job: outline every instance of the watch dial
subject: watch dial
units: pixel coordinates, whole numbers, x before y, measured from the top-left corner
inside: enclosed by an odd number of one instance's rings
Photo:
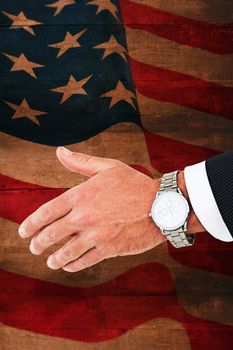
[[[181,227],[184,223],[187,217],[189,210],[189,206],[187,201],[185,197],[183,197],[179,192],[169,192],[165,192],[158,195],[153,204],[151,211],[152,217],[156,224],[160,227],[164,229],[171,230]]]

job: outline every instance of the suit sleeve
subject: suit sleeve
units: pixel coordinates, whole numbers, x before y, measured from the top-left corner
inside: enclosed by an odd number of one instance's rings
[[[193,209],[199,220],[206,230],[217,239],[228,242],[233,241],[233,150],[222,154],[215,156],[196,164],[184,167],[184,176],[189,197]]]

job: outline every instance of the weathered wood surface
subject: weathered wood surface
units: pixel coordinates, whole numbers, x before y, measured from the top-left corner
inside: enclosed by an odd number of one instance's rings
[[[219,332],[225,334],[224,325],[233,325],[232,297],[233,283],[229,268],[225,274],[223,264],[218,264],[215,260],[225,256],[231,264],[229,246],[215,244],[211,241],[199,246],[200,263],[196,254],[185,252],[180,259],[165,244],[140,255],[110,259],[77,274],[69,274],[62,271],[50,271],[45,263],[47,257],[54,247],[41,256],[32,256],[28,249],[29,241],[18,238],[17,229],[20,224],[2,217],[0,223],[0,265],[3,270],[22,276],[35,278],[42,283],[48,282],[67,287],[91,288],[112,280],[133,268],[148,263],[157,263],[166,268],[172,279],[180,306],[188,315],[212,322],[218,322]],[[98,342],[84,342],[49,336],[0,324],[0,345],[5,350],[42,350],[132,350],[177,349],[188,350],[192,348],[187,333],[187,328],[191,329],[195,326],[191,322],[186,324],[186,330],[177,320],[164,317],[157,317],[127,331],[120,336],[110,340]],[[215,106],[209,106],[208,112],[184,104],[151,98],[137,89],[137,97],[143,127],[156,134],[189,144],[222,152],[233,149],[233,123],[222,98],[221,110],[227,115],[215,114]],[[126,33],[129,56],[135,60],[169,71],[173,71],[191,76],[197,79],[219,84],[219,90],[226,87],[230,91],[233,81],[233,53],[224,55],[176,42],[142,29],[126,26]],[[46,186],[52,189],[65,189],[85,181],[87,177],[68,172],[58,161],[55,154],[55,147],[34,143],[1,132],[0,137],[0,168],[3,175],[28,183],[30,188],[15,188],[1,186],[1,196],[8,191],[22,197],[27,191],[33,191],[37,195],[36,185]],[[144,133],[140,127],[132,123],[125,122],[113,126],[86,141],[67,146],[70,150],[111,158],[117,158],[131,165],[139,165],[147,169],[150,174],[156,177],[162,174],[152,166]],[[144,4],[160,10],[197,21],[224,24],[232,22],[233,2],[225,0],[196,0],[192,1],[182,0],[133,0],[138,4]],[[199,329],[200,337],[205,337],[205,330]],[[192,264],[187,264],[189,253]],[[184,89],[184,94],[190,89],[187,85]],[[137,296],[131,294],[133,303]],[[125,319],[132,317],[125,312]],[[140,82],[143,87],[149,82]],[[202,84],[195,82],[197,88]],[[211,245],[213,254],[208,250]],[[2,209],[6,203],[1,202]],[[169,87],[164,91],[169,93]],[[101,306],[95,305],[97,310]],[[56,247],[62,246],[60,242]]]

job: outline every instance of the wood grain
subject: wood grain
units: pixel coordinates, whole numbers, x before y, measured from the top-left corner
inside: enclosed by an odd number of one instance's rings
[[[44,254],[37,256],[32,255],[29,250],[29,240],[22,240],[19,236],[17,232],[18,225],[6,220],[1,219],[0,224],[1,229],[0,242],[0,264],[2,269],[22,275],[29,276],[46,281],[74,287],[91,287],[111,280],[132,268],[141,264],[152,262],[156,262],[165,265],[169,270],[172,276],[180,303],[185,310],[192,315],[198,317],[212,321],[233,325],[232,315],[233,311],[233,304],[231,296],[233,288],[233,277],[223,275],[203,270],[194,269],[179,263],[171,257],[167,250],[167,243],[162,244],[157,247],[142,254],[131,256],[119,257],[108,259],[92,267],[74,274],[67,273],[62,270],[54,271],[49,269],[46,264],[47,257],[54,251],[60,248],[67,239],[56,244],[47,250]]]
[[[163,11],[169,12],[177,15],[182,16],[188,17],[197,20],[204,21],[216,23],[227,23],[233,21],[233,5],[232,1],[226,0],[191,0],[193,1],[182,0],[176,1],[178,0],[132,0],[133,2],[150,6],[157,8]]]
[[[0,132],[0,166],[2,174],[27,182],[57,188],[69,188],[88,179],[84,176],[79,174],[72,173],[63,167],[56,157],[56,147],[38,144],[11,136]],[[132,123],[120,123],[85,141],[75,144],[69,145],[68,148],[73,151],[81,152],[96,156],[110,158],[115,158],[123,161],[129,164],[139,164],[151,171],[153,175],[158,177],[160,174],[151,165],[143,132],[140,127]]]
[[[232,86],[233,72],[233,54],[225,55],[220,55],[209,52],[205,50],[195,48],[172,41],[158,36],[149,32],[138,29],[133,29],[126,26],[127,43],[129,55],[136,60],[158,67],[175,71],[201,79],[217,82],[223,85]]]
[[[141,94],[137,90],[137,98],[144,127],[148,130],[157,134],[194,145],[208,148],[224,152],[233,149],[233,122],[222,117],[198,111],[194,109],[167,102],[164,102],[152,99]]]
[[[147,350],[191,350],[188,337],[183,327],[177,322],[173,320],[165,318],[156,318],[136,328],[113,340],[103,342],[89,343],[68,340],[37,334],[22,330],[20,330],[0,324],[1,343],[5,350],[57,350],[137,350],[144,348]]]
[[[134,267],[147,263],[156,262],[166,267],[171,275],[179,302],[185,312],[193,316],[224,325],[233,325],[233,304],[232,299],[233,277],[202,268],[194,268],[177,261],[165,243],[145,253],[134,256],[119,257],[106,260],[99,264],[75,274],[69,274],[62,270],[54,271],[48,269],[46,262],[47,256],[65,242],[60,242],[40,256],[33,256],[29,251],[29,240],[23,240],[17,235],[18,224],[0,218],[0,267],[4,270],[69,287],[93,287],[111,280]],[[233,54],[223,55],[225,48],[221,41],[206,46],[206,50],[188,46],[188,41],[178,43],[167,23],[162,25],[174,41],[166,39],[167,35],[161,36],[137,29],[126,28],[127,43],[130,57],[149,65],[192,76],[196,78],[218,83],[229,87],[233,86]],[[4,350],[109,350],[180,350],[191,350],[186,330],[177,321],[166,318],[156,318],[110,341],[91,343],[69,340],[26,331],[0,324],[0,344]],[[174,103],[164,102],[147,97],[136,91],[143,126],[153,133],[194,145],[224,152],[233,148],[233,121],[219,115],[200,111]],[[65,169],[56,158],[56,147],[38,144],[5,134],[0,132],[0,168],[2,174],[31,184],[31,190],[36,194],[35,184],[55,188],[68,188],[87,180],[84,176],[72,173]],[[149,170],[154,177],[162,175],[151,164],[144,135],[140,127],[132,123],[120,123],[109,128],[87,141],[67,146],[72,150],[102,157],[119,159],[127,163],[140,165]],[[178,0],[133,0],[132,2],[146,5],[174,15],[187,17],[187,24],[191,23],[190,19],[195,20],[194,29],[200,24],[203,28],[208,28],[200,22],[207,21],[216,34],[219,29],[212,25],[218,23],[222,29],[230,27],[229,23],[233,21],[233,2],[226,0]],[[214,248],[224,256],[228,250],[216,244]],[[205,330],[200,328],[200,337],[205,336]],[[225,51],[229,50],[229,40],[227,40]],[[207,253],[205,258],[211,260],[212,256]],[[21,188],[15,189],[20,197]],[[7,16],[3,16],[3,21],[8,22]],[[33,3],[33,12],[38,4]],[[222,39],[225,33],[218,33]],[[196,325],[188,324],[187,329]],[[5,22],[0,29],[5,30]],[[186,252],[191,259],[192,253]],[[96,16],[97,25],[100,17]],[[214,260],[208,264],[215,265]],[[199,256],[204,253],[200,249]],[[189,89],[185,86],[184,93]],[[173,30],[179,30],[174,25]],[[8,211],[13,210],[9,205]],[[135,80],[136,85],[141,83]],[[203,31],[203,35],[209,35]]]

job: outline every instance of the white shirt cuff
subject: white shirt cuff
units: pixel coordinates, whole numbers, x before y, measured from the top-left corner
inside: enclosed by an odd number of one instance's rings
[[[191,165],[184,168],[184,177],[191,204],[194,211],[199,220],[205,229],[213,236],[217,239],[228,242],[233,241],[233,238],[228,229],[220,213],[209,182],[206,170],[205,161]]]

